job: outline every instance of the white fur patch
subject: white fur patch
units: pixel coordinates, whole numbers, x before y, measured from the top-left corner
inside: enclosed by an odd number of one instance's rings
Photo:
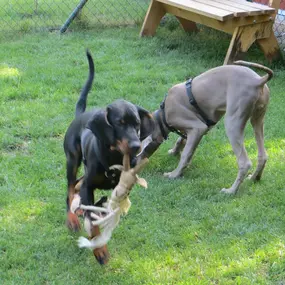
[[[79,195],[77,194],[75,194],[71,205],[70,208],[71,212],[74,213],[80,208],[81,203],[81,199]]]
[[[92,234],[92,223],[89,218],[85,217],[84,220],[84,228],[88,235],[91,236]]]
[[[94,237],[93,239],[89,240],[81,236],[78,240],[78,246],[81,248],[87,248],[92,249],[99,248],[105,245],[111,238],[112,233],[114,229],[115,229],[119,222],[121,214],[119,210],[115,210],[117,211],[112,212],[104,222],[100,221],[101,232],[99,236]],[[91,226],[90,221],[87,219],[86,223],[87,229],[85,226],[85,229],[88,233],[88,229],[90,225],[90,230],[91,230]],[[92,223],[96,223],[96,220],[95,222]],[[88,224],[89,221],[89,226]]]

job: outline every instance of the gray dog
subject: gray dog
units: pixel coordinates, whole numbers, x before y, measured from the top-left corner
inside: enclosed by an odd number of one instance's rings
[[[256,169],[251,178],[254,182],[260,179],[267,160],[267,156],[264,144],[264,118],[269,100],[269,90],[266,84],[273,76],[273,71],[268,68],[258,64],[241,61],[237,61],[232,65],[227,65],[214,68],[196,77],[192,80],[175,85],[170,90],[159,110],[155,111],[153,115],[155,119],[156,126],[151,136],[146,139],[145,146],[139,157],[139,160],[152,155],[167,136],[169,132],[176,132],[181,135],[174,146],[168,153],[176,155],[183,149],[179,163],[176,169],[171,172],[163,174],[167,177],[172,179],[181,176],[184,169],[192,159],[194,152],[205,133],[211,128],[225,115],[225,124],[226,132],[236,156],[239,169],[236,179],[230,188],[224,188],[221,192],[230,193],[236,193],[240,185],[243,181],[252,165],[248,157],[244,144],[244,131],[246,124],[249,119],[253,127],[258,149],[258,164]],[[262,78],[248,67],[254,67],[262,70],[268,73]]]

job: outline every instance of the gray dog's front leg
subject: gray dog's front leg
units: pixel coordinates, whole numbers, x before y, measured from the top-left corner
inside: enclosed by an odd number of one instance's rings
[[[168,152],[168,154],[172,155],[176,156],[175,155],[179,154],[186,142],[186,140],[184,138],[180,137],[179,137],[176,142],[172,149],[171,148]]]
[[[196,149],[203,136],[206,132],[207,128],[203,129],[192,129],[188,131],[187,132],[187,138],[185,146],[182,152],[180,160],[178,165],[176,169],[171,172],[167,173],[164,173],[164,176],[173,179],[177,178],[182,175],[184,168],[188,165],[191,160]]]
[[[156,141],[151,141],[143,150],[138,156],[137,159],[137,163],[138,163],[145,158],[149,158],[158,148],[162,142],[159,142],[155,140]]]

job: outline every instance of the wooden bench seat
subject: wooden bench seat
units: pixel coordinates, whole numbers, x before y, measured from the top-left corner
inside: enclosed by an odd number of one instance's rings
[[[180,22],[183,28],[187,31],[197,31],[196,23],[202,24],[233,35],[224,63],[227,64],[239,57],[241,53],[245,53],[252,44],[257,41],[261,47],[266,57],[271,60],[281,56],[278,43],[272,29],[275,17],[280,4],[280,0],[271,0],[271,6],[266,6],[261,4],[249,2],[244,0],[152,0],[146,15],[140,34],[142,36],[153,36],[162,17],[167,13],[175,15]]]

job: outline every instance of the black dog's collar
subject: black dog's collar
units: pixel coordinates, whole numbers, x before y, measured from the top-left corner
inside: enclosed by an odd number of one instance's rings
[[[216,124],[217,123],[213,121],[209,119],[208,119],[207,115],[201,110],[197,103],[197,102],[194,97],[191,89],[192,85],[192,80],[191,78],[186,81],[186,89],[190,104],[195,107],[199,114],[203,119],[205,124],[209,127],[210,127]]]

